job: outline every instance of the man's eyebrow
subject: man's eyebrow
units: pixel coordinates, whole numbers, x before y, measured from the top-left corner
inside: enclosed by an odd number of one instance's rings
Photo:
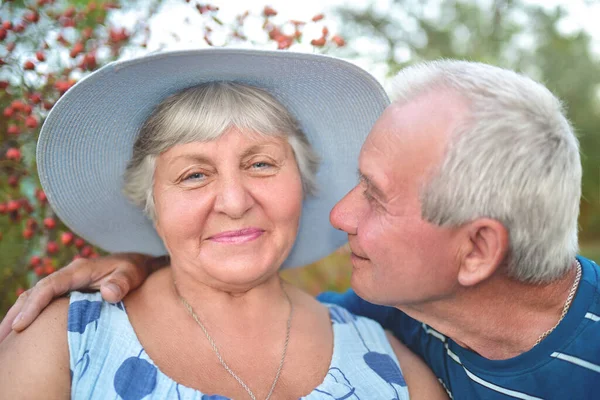
[[[373,195],[383,200],[385,200],[386,197],[384,193],[373,181],[370,177],[364,174],[359,170],[357,172],[360,181],[364,183],[367,187],[367,190]]]

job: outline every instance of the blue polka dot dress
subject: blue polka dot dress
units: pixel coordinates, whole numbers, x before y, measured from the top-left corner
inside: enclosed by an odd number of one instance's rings
[[[86,294],[75,292],[71,294],[68,321],[68,342],[70,354],[71,394],[72,399],[118,399],[129,400],[152,399],[229,400],[217,393],[206,394],[178,383],[160,371],[142,347],[130,323],[123,303],[111,304],[103,301],[99,293]],[[382,328],[374,321],[353,315],[343,308],[333,305],[328,305],[333,328],[334,350],[329,370],[323,382],[303,399],[309,400],[326,399],[389,399],[408,400],[408,391],[398,362]]]

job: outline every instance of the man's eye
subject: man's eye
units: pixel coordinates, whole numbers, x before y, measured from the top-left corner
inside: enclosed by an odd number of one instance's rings
[[[205,178],[205,175],[201,173],[197,172],[187,175],[183,180],[185,181],[194,180],[200,180]]]

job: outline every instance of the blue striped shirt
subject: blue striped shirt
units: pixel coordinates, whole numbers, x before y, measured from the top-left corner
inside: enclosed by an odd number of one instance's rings
[[[343,294],[325,293],[319,296],[319,300],[344,306],[353,313],[374,319],[390,330],[411,349],[425,359],[453,399],[600,399],[600,268],[592,261],[578,256],[582,269],[582,277],[576,295],[568,312],[557,328],[539,344],[530,350],[516,357],[505,360],[489,360],[458,345],[451,339],[394,308],[373,305],[361,299],[351,290]]]

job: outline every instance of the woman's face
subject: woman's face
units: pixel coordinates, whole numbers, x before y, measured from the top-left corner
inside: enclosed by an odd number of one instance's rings
[[[285,138],[267,137],[230,128],[218,139],[208,142],[197,142],[175,146],[162,154],[157,158],[153,192],[156,211],[156,228],[168,250],[175,268],[183,268],[196,278],[213,287],[242,288],[258,284],[276,273],[291,249],[296,238],[303,198],[301,178],[291,147]]]

